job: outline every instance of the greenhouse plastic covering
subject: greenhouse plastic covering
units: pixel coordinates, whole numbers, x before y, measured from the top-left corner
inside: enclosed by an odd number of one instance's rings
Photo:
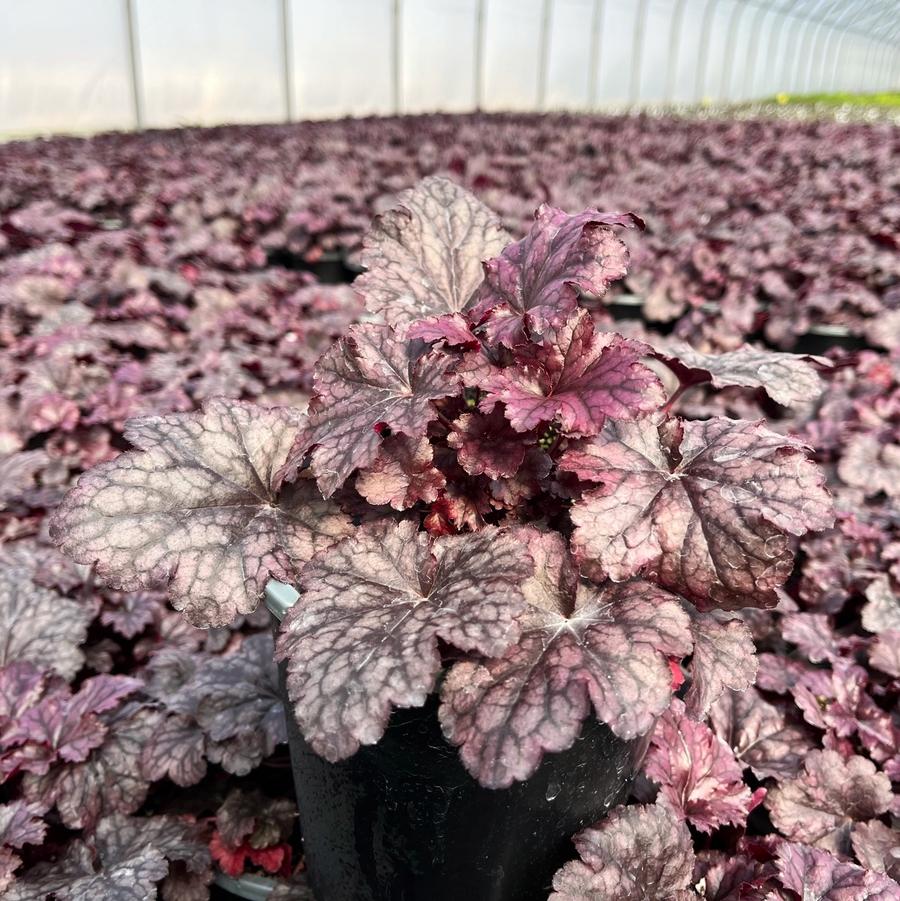
[[[900,5],[894,0],[77,0],[0,0],[0,135],[243,122],[440,110],[618,109],[653,104],[748,100],[786,91],[881,90],[895,87],[900,76]]]

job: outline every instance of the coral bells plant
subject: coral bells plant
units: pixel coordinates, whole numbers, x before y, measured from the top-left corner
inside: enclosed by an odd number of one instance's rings
[[[833,525],[832,502],[805,445],[752,420],[681,420],[674,408],[688,386],[754,385],[776,397],[809,400],[819,392],[814,362],[745,349],[717,358],[674,345],[659,349],[601,328],[581,302],[625,276],[629,256],[619,232],[644,226],[634,214],[568,213],[543,205],[524,239],[512,243],[493,213],[454,183],[432,176],[399,197],[397,206],[377,218],[364,243],[358,288],[370,314],[320,357],[308,412],[214,399],[202,411],[134,419],[124,433],[135,449],[84,474],[53,517],[51,533],[66,552],[120,589],[168,587],[173,604],[196,626],[218,626],[254,609],[269,578],[294,582],[301,595],[283,622],[277,644],[298,724],[313,750],[333,762],[382,737],[393,708],[419,706],[439,690],[441,726],[469,771],[483,786],[500,788],[530,777],[545,754],[571,747],[591,714],[624,740],[646,734],[673,704],[673,676],[684,665],[690,685],[669,715],[674,732],[682,717],[702,717],[726,689],[746,689],[757,673],[752,638],[736,609],[774,606],[793,565],[792,537]],[[585,848],[602,845],[603,829],[582,839]],[[706,812],[696,822],[714,825],[729,819]],[[668,772],[677,764],[659,759],[656,769]]]

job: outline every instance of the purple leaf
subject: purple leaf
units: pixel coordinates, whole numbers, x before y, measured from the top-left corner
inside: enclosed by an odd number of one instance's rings
[[[813,363],[825,366],[832,365],[826,358],[805,356],[792,353],[780,353],[744,345],[736,350],[717,354],[701,353],[683,341],[668,341],[660,354],[667,360],[675,360],[675,371],[679,372],[679,364],[686,370],[706,374],[714,387],[721,388],[732,386],[763,388],[774,401],[784,406],[794,406],[816,400],[825,387]]]
[[[463,312],[469,308],[475,293],[484,278],[482,263],[500,253],[510,240],[497,216],[473,196],[456,184],[443,178],[429,176],[398,196],[396,207],[376,217],[364,241],[361,262],[368,270],[356,280],[354,287],[365,295],[369,312],[384,316],[394,326],[434,316]]]
[[[369,467],[377,456],[381,441],[380,429],[384,425],[411,438],[424,437],[428,424],[438,416],[432,401],[455,394],[460,384],[453,373],[455,361],[435,350],[420,355],[416,343],[401,340],[390,327],[367,324],[351,328],[347,337],[326,352],[316,367],[315,394],[310,404],[310,428],[293,451],[294,460],[313,445],[312,467],[322,492],[328,497],[342,485],[355,469]]]
[[[896,881],[900,879],[900,832],[886,826],[877,819],[866,823],[857,824],[852,833],[852,847],[855,855],[865,868],[885,874]]]
[[[156,884],[168,873],[168,863],[158,851],[148,847],[138,855],[114,863],[95,871],[92,853],[82,841],[74,841],[68,848],[64,857],[55,863],[42,863],[33,868],[27,877],[16,882],[7,896],[7,901],[44,901],[49,894],[59,901],[96,901],[101,898],[105,901],[153,901],[157,897]]]
[[[518,533],[527,538],[537,571],[521,588],[531,605],[522,619],[522,636],[504,656],[489,660],[459,662],[451,669],[442,686],[440,718],[447,739],[460,746],[461,761],[482,785],[503,789],[517,780],[527,779],[537,768],[545,752],[559,752],[573,745],[591,708],[618,736],[628,739],[647,732],[672,699],[667,655],[684,656],[691,648],[687,619],[676,598],[649,583],[637,581],[595,588],[577,584],[577,575],[560,535],[532,531]]]
[[[100,619],[103,624],[111,627],[119,634],[128,639],[133,638],[154,622],[166,597],[162,592],[144,591],[132,592],[110,592],[106,597],[109,605],[101,614]]]
[[[25,570],[0,566],[0,635],[4,636],[0,648],[0,667],[13,662],[30,662],[51,668],[65,679],[71,680],[82,666],[84,657],[79,647],[85,640],[88,625],[94,614],[90,607],[65,598],[55,592],[35,585]]]
[[[749,766],[760,779],[768,777],[783,779],[795,777],[799,772],[805,758],[816,742],[808,730],[789,722],[782,710],[764,700],[756,689],[750,687],[740,691],[725,691],[710,708],[710,723],[716,734],[733,752],[738,762],[745,767]]]
[[[457,462],[469,475],[486,475],[490,478],[495,479],[514,476],[522,464],[530,444],[536,444],[536,437],[531,440],[511,428],[500,406],[495,406],[489,414],[467,413],[462,415],[454,422],[455,430],[450,432],[447,439],[448,444],[457,451]]]
[[[828,852],[785,841],[778,848],[778,872],[781,883],[805,901],[895,901],[900,895],[900,886],[887,877],[841,861]]]
[[[536,213],[534,226],[525,238],[505,248],[501,255],[485,263],[485,280],[473,311],[474,318],[480,318],[491,312],[486,329],[491,340],[511,347],[523,341],[527,332],[541,333],[549,325],[560,325],[577,308],[578,290],[601,296],[611,283],[625,276],[629,251],[612,230],[612,225],[641,226],[640,220],[628,213],[625,217],[589,210],[574,216],[544,204]]]
[[[851,437],[847,442],[837,468],[838,475],[845,484],[861,489],[867,498],[883,493],[893,499],[900,497],[900,445],[885,442],[872,432]]]
[[[176,714],[167,717],[156,727],[141,751],[141,770],[146,778],[155,781],[168,778],[180,787],[189,787],[198,783],[207,773],[205,733],[190,716]]]
[[[669,421],[658,427],[648,421],[608,424],[600,435],[563,455],[560,466],[586,480],[601,482],[603,486],[587,493],[572,509],[575,554],[594,574],[621,580],[646,569],[665,587],[685,595],[702,609],[775,605],[776,591],[790,574],[794,559],[785,532],[799,536],[808,530],[829,528],[833,520],[831,500],[823,485],[824,475],[807,459],[804,445],[769,431],[759,423],[715,418],[705,421]]]
[[[274,647],[271,633],[266,632],[246,637],[237,651],[215,658],[206,664],[200,673],[201,695],[196,711],[197,721],[213,742],[221,743],[243,735],[252,735],[260,740],[260,753],[255,765],[272,753],[276,745],[287,741],[284,711],[279,687],[277,666],[274,661]]]
[[[141,680],[126,677],[101,675],[86,680],[75,694],[68,696],[61,692],[51,693],[21,715],[4,737],[8,743],[16,746],[11,758],[22,770],[44,775],[57,759],[71,763],[83,761],[102,743],[108,731],[97,715],[117,706],[122,699],[143,687]]]
[[[706,726],[686,716],[683,703],[676,699],[658,721],[645,762],[646,775],[659,784],[661,793],[671,806],[701,832],[707,832],[724,825],[743,826],[750,811],[760,803],[765,794],[764,789],[752,795],[742,779],[742,769],[737,763],[730,748]]]
[[[50,530],[63,549],[79,561],[95,564],[101,578],[127,590],[168,584],[173,605],[197,626],[221,625],[255,608],[268,578],[290,578],[302,562],[349,531],[349,519],[316,494],[314,486],[304,479],[278,490],[275,475],[285,459],[299,427],[299,416],[286,409],[264,409],[241,402],[211,401],[202,414],[176,414],[130,421],[125,436],[138,448],[85,474],[54,515]]]
[[[355,484],[356,489],[372,506],[388,505],[398,510],[407,509],[419,501],[430,502],[435,500],[446,483],[445,477],[433,464],[433,454],[430,442],[424,437],[414,440],[402,435],[393,435],[382,442],[372,463],[358,474]]]
[[[43,842],[47,827],[42,818],[44,810],[40,805],[27,803],[21,800],[14,800],[7,804],[0,805],[0,847],[4,846],[13,848],[20,849],[26,844],[39,845]]]
[[[10,896],[11,901],[41,901],[51,894],[60,901],[151,901],[157,898],[157,883],[168,875],[170,862],[182,864],[202,885],[211,881],[211,859],[208,849],[191,824],[166,816],[137,818],[115,815],[100,821],[94,839],[94,850],[79,840],[70,844],[64,857],[56,862],[39,864],[14,886]]]
[[[531,346],[521,353],[514,364],[498,371],[483,383],[484,397],[480,407],[487,411],[499,400],[505,404],[506,415],[516,432],[527,432],[541,424],[558,420],[562,431],[571,436],[597,435],[607,418],[631,420],[660,408],[665,399],[661,383],[653,371],[639,362],[642,352],[637,344],[612,333],[595,333],[592,319],[586,311],[579,311],[558,327],[548,327],[545,344],[538,349]]]
[[[722,614],[715,612],[705,613],[689,610],[693,643],[693,653],[690,668],[691,683],[684,700],[688,713],[696,719],[702,719],[716,700],[729,689],[738,692],[743,691],[754,683],[757,672],[757,663],[753,638],[748,627],[739,616]]]
[[[270,799],[257,789],[248,790],[234,789],[228,795],[216,814],[216,828],[227,845],[238,846],[246,839],[251,848],[267,848],[288,840],[292,832],[297,815],[296,802],[287,798]]]
[[[149,784],[141,769],[141,752],[159,724],[159,715],[153,711],[128,706],[103,718],[108,734],[103,744],[83,762],[57,765],[45,775],[26,774],[23,783],[24,794],[27,799],[57,806],[63,824],[72,829],[91,828],[102,816],[113,813],[130,814],[137,810],[145,799]]]
[[[879,636],[873,644],[869,656],[869,662],[871,666],[895,678],[900,678],[900,630],[888,630]]]
[[[677,898],[690,884],[694,861],[691,839],[687,826],[666,807],[657,805],[620,807],[612,811],[604,821],[578,834],[574,840],[581,860],[568,863],[553,877],[553,890],[548,901],[648,901],[652,899]]]
[[[773,823],[780,832],[793,841],[800,841],[844,855],[849,854],[853,825],[879,816],[890,808],[893,798],[889,777],[877,771],[875,765],[866,758],[855,755],[845,759],[834,750],[814,750],[806,756],[803,770],[796,779],[782,782],[769,792],[767,803]]]
[[[489,655],[501,654],[519,634],[515,618],[522,608],[521,582],[531,573],[531,561],[524,543],[492,528],[473,534],[438,538],[433,543],[410,521],[377,529],[364,529],[312,561],[302,572],[299,583],[304,592],[284,620],[277,647],[277,658],[287,661],[288,689],[301,730],[315,751],[332,762],[350,756],[363,744],[373,744],[380,739],[393,706],[419,707],[433,688],[440,665],[438,637],[463,650],[476,650]]]

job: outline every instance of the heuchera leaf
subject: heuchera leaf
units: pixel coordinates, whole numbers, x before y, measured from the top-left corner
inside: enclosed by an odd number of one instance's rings
[[[261,849],[284,842],[290,837],[297,815],[296,804],[286,798],[269,798],[257,789],[248,790],[234,789],[228,795],[216,814],[216,827],[222,838],[228,845],[237,846],[246,839],[251,848]]]
[[[649,730],[671,700],[670,677],[666,655],[685,656],[691,645],[687,619],[676,598],[656,586],[640,581],[606,585],[599,589],[577,584],[577,574],[560,535],[529,530],[518,533],[527,537],[537,572],[523,587],[527,600],[535,599],[523,619],[522,636],[504,656],[479,662],[465,661],[455,664],[443,681],[440,720],[448,740],[460,746],[461,761],[482,785],[497,789],[528,778],[538,766],[545,752],[559,752],[573,745],[592,706],[597,716],[622,738],[632,738]]]
[[[123,709],[111,712],[102,718],[109,731],[104,743],[83,762],[57,765],[45,775],[26,774],[22,783],[25,797],[32,801],[56,805],[63,824],[71,829],[90,828],[104,815],[114,813],[132,814],[144,801],[149,785],[141,767],[141,751],[159,723],[159,713],[127,704]]]
[[[523,341],[528,333],[541,334],[546,326],[561,323],[577,308],[578,289],[598,296],[604,294],[610,283],[625,277],[629,251],[612,230],[613,225],[639,226],[643,224],[636,216],[598,213],[592,209],[573,216],[547,205],[542,205],[535,215],[535,222],[527,237],[506,247],[500,255],[485,264],[485,281],[473,310],[473,318],[480,319],[491,312],[486,328],[490,340],[511,347]]]
[[[315,751],[332,762],[350,756],[363,744],[374,744],[381,737],[393,706],[413,707],[422,705],[433,686],[440,667],[438,637],[463,650],[476,650],[489,655],[501,654],[518,635],[516,617],[522,610],[521,585],[533,568],[524,542],[491,528],[472,534],[438,538],[433,543],[410,521],[378,529],[363,529],[315,559],[302,571],[299,583],[304,592],[284,620],[277,644],[277,658],[287,661],[287,686],[301,730]]]
[[[862,823],[855,826],[852,835],[852,845],[855,856],[867,869],[880,873],[884,873],[895,881],[900,880],[900,832],[896,829],[892,829],[876,819],[868,823]]]
[[[157,885],[169,872],[169,861],[182,863],[201,887],[212,880],[210,853],[190,823],[165,816],[134,818],[116,815],[101,820],[97,827],[92,849],[82,841],[73,842],[62,859],[54,863],[40,863],[15,884],[9,896],[10,901],[43,901],[49,894],[62,901],[152,901],[157,898]]]
[[[701,613],[689,607],[693,645],[693,652],[690,667],[691,684],[684,698],[688,714],[701,720],[709,710],[714,701],[728,689],[742,691],[754,683],[757,672],[757,663],[753,638],[749,628],[739,615],[727,615],[716,612]]]
[[[773,777],[786,780],[797,775],[807,754],[814,746],[814,740],[809,731],[788,721],[783,711],[764,700],[755,688],[749,687],[739,691],[725,691],[710,708],[710,723],[716,734],[730,748],[741,765],[750,767],[758,778]]]
[[[900,445],[880,440],[875,433],[866,433],[851,437],[842,449],[843,453],[837,467],[838,476],[847,485],[861,489],[867,498],[883,493],[891,498],[900,497]]]
[[[750,811],[760,803],[765,795],[764,789],[752,794],[742,780],[742,768],[738,765],[730,748],[706,726],[686,716],[683,703],[675,698],[670,708],[662,714],[656,726],[645,762],[645,774],[659,784],[661,793],[675,811],[679,812],[701,832],[709,832],[718,827],[729,824],[739,826],[744,824]]]
[[[591,316],[585,311],[579,311],[558,327],[548,327],[544,344],[538,347],[530,345],[520,353],[515,363],[494,373],[481,386],[485,394],[480,407],[487,411],[498,401],[504,402],[506,415],[515,431],[526,432],[543,423],[558,421],[563,432],[571,436],[597,435],[607,418],[631,420],[660,408],[665,400],[662,385],[654,372],[639,362],[643,351],[636,343],[615,334],[595,332]]]
[[[46,825],[41,817],[44,811],[40,805],[27,803],[21,800],[15,800],[7,804],[0,805],[0,846],[10,847],[20,849],[26,844],[38,845],[42,843],[46,830]]]
[[[376,217],[363,243],[361,262],[368,269],[355,282],[354,287],[364,294],[368,311],[388,317],[394,326],[434,316],[466,311],[484,277],[482,262],[500,253],[509,241],[498,217],[472,195],[451,181],[438,177],[428,177],[398,196],[396,207]]]
[[[3,637],[0,647],[0,666],[15,662],[30,662],[50,668],[67,680],[71,680],[83,664],[84,656],[79,647],[84,641],[93,612],[90,606],[72,601],[34,583],[26,570],[13,567],[0,566],[0,633]]]
[[[215,742],[224,742],[242,735],[251,735],[258,739],[260,751],[254,765],[258,765],[262,758],[271,754],[277,744],[286,742],[287,738],[283,706],[279,688],[277,668],[273,658],[274,649],[271,634],[266,632],[244,638],[239,650],[213,659],[204,666],[201,675],[203,697],[197,706],[196,718],[208,736]]]
[[[875,764],[863,757],[854,755],[846,759],[834,750],[814,750],[807,755],[803,770],[796,779],[782,782],[769,792],[767,803],[772,820],[777,829],[791,840],[800,841],[847,856],[851,850],[850,842],[853,825],[881,815],[889,809],[893,800],[890,779],[876,770]]]
[[[513,430],[507,421],[502,408],[497,404],[487,415],[476,413],[464,413],[454,422],[455,430],[448,435],[447,442],[457,453],[457,462],[469,475],[485,475],[493,479],[512,477],[517,473],[529,448],[528,438]],[[536,436],[531,441],[532,445],[536,444]]]
[[[778,849],[778,872],[781,883],[804,901],[895,901],[900,895],[900,886],[885,876],[842,861],[826,851],[790,842],[783,842]]]
[[[578,834],[574,840],[581,860],[568,863],[553,877],[553,890],[548,901],[645,901],[678,897],[690,884],[694,861],[691,839],[687,826],[666,807],[658,803],[654,805],[621,807],[612,811],[604,821]]]
[[[54,863],[40,863],[27,876],[14,884],[7,896],[7,901],[44,901],[50,894],[58,901],[95,901],[101,897],[105,901],[153,901],[157,897],[156,884],[167,875],[169,865],[159,852],[149,848],[137,856],[112,862],[96,871],[92,851],[83,841],[74,841],[67,847],[64,858]]]
[[[117,706],[122,699],[144,686],[140,680],[122,676],[101,675],[86,680],[75,694],[60,692],[51,693],[21,715],[4,736],[5,741],[16,746],[10,758],[22,771],[44,774],[55,761],[77,762],[85,760],[92,750],[103,743],[107,730],[97,715]]]
[[[176,714],[167,717],[158,724],[141,751],[141,769],[146,778],[156,781],[168,777],[178,786],[187,787],[197,784],[205,775],[207,770],[205,733],[192,717]]]
[[[295,462],[312,446],[312,468],[322,492],[328,497],[342,485],[355,469],[369,467],[378,455],[383,425],[414,439],[425,435],[428,424],[438,416],[432,401],[452,395],[458,390],[459,382],[454,373],[455,360],[436,351],[421,352],[418,342],[403,341],[390,327],[367,324],[350,328],[348,335],[324,354],[317,364],[314,386],[315,393],[310,403],[310,426],[291,453]]]
[[[873,580],[867,587],[865,592],[866,602],[862,611],[862,624],[867,631],[879,634],[889,631],[900,631],[900,600],[893,590],[889,578],[885,575],[881,575]]]
[[[687,370],[706,375],[715,388],[734,386],[763,388],[773,401],[784,406],[792,406],[816,400],[822,393],[824,385],[813,363],[823,366],[832,365],[827,358],[803,356],[791,353],[780,353],[744,345],[736,350],[717,354],[703,353],[680,341],[668,341],[660,354],[664,359],[674,361],[674,370],[679,373],[679,365]]]
[[[433,453],[431,445],[427,438],[411,439],[403,435],[392,435],[382,442],[372,463],[358,474],[355,484],[356,490],[372,505],[388,505],[398,510],[407,509],[419,501],[430,502],[435,500],[446,483],[445,477],[433,464]]]
[[[630,423],[608,422],[601,435],[564,454],[559,467],[603,486],[588,493],[571,510],[576,527],[573,544],[577,558],[594,574],[620,580],[646,570],[662,585],[691,599],[700,609],[775,605],[776,591],[791,573],[793,557],[785,532],[796,535],[831,526],[833,519],[831,500],[823,485],[824,475],[807,459],[804,445],[765,429],[761,423],[717,418],[701,421],[668,420],[659,427],[647,420]]]
[[[316,552],[351,531],[349,519],[315,493],[315,487],[305,479],[278,489],[275,475],[285,460],[299,426],[298,415],[286,409],[265,409],[244,403],[216,400],[209,403],[202,414],[178,414],[134,420],[127,424],[126,437],[139,450],[128,452],[82,476],[76,488],[68,494],[51,521],[51,534],[64,550],[80,562],[95,564],[99,575],[118,587],[136,589],[168,584],[173,605],[197,626],[221,625],[255,608],[268,578],[292,578],[296,569]]]

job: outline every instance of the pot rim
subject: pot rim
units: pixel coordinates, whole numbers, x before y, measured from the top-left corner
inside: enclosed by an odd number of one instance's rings
[[[249,901],[266,901],[274,890],[277,883],[272,879],[254,874],[246,874],[239,877],[232,877],[216,867],[214,879],[214,884],[221,888]]]

